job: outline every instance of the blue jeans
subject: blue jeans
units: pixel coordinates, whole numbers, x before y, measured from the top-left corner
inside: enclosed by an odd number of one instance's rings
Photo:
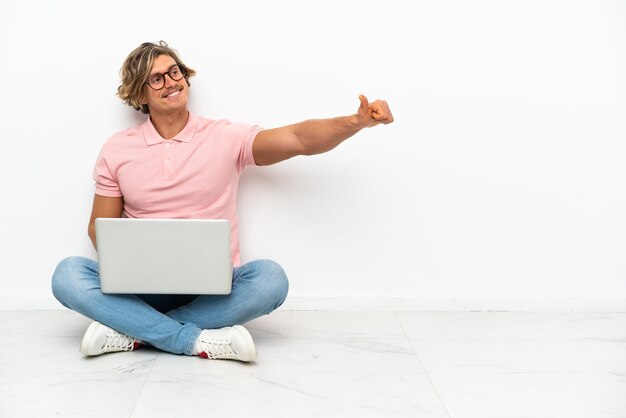
[[[69,257],[60,262],[52,276],[52,290],[54,295],[64,306],[125,334],[145,342],[157,348],[171,353],[191,355],[196,340],[202,329],[214,329],[243,323],[274,311],[284,302],[288,291],[288,280],[282,268],[275,262],[268,260],[258,260],[234,268],[232,290],[230,295],[147,295],[103,294],[100,287],[99,268],[97,261],[81,257]]]

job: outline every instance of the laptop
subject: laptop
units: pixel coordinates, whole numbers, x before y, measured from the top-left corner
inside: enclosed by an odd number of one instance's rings
[[[209,294],[222,295],[231,293],[233,269],[230,251],[230,226],[228,220],[190,219],[142,219],[120,218],[97,218],[95,222],[102,293],[146,294],[177,294],[202,295]]]

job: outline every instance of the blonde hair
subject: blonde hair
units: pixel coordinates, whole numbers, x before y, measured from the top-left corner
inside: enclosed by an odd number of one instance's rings
[[[149,109],[147,105],[141,103],[144,85],[148,78],[155,58],[161,55],[167,55],[173,58],[181,70],[188,85],[190,87],[189,78],[195,75],[195,71],[184,64],[174,49],[170,48],[166,42],[161,40],[157,44],[148,42],[142,44],[130,53],[126,59],[120,70],[121,82],[117,90],[117,96],[121,98],[126,104],[146,114],[149,114]]]

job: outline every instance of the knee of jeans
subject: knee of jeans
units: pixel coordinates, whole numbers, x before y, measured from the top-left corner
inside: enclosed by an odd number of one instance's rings
[[[84,266],[84,258],[72,256],[64,259],[58,264],[52,276],[51,284],[52,292],[56,299],[63,303],[64,296],[68,291],[76,285],[77,272]]]
[[[259,260],[259,261],[264,272],[268,294],[270,292],[275,303],[274,309],[278,308],[285,300],[287,296],[289,288],[289,284],[287,276],[283,268],[277,263],[271,260]]]

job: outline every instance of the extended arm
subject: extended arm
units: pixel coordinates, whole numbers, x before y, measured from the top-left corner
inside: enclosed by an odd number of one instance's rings
[[[357,113],[353,115],[328,119],[310,120],[279,128],[264,130],[258,133],[253,145],[254,158],[257,165],[270,165],[298,155],[311,155],[323,153],[329,151],[364,128],[374,126],[381,123],[386,124],[393,122],[393,117],[386,102],[381,99],[369,104],[366,97],[362,95],[358,97],[361,103]]]

